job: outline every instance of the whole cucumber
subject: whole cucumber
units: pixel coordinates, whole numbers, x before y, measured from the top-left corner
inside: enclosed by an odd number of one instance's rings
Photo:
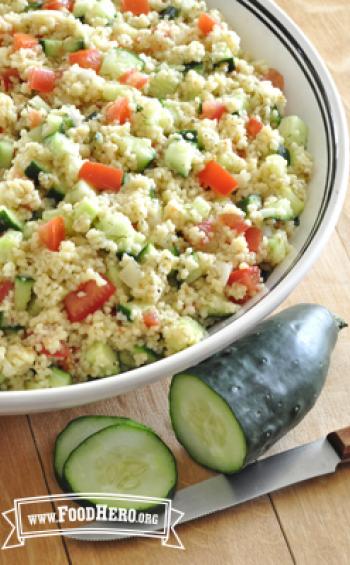
[[[314,404],[322,389],[326,379],[332,351],[336,343],[339,330],[346,325],[324,307],[311,304],[300,304],[287,309],[258,324],[254,331],[240,339],[218,354],[181,374],[174,375],[169,393],[171,421],[178,440],[197,461],[213,469],[228,473],[237,471],[263,454],[267,449],[301,421]]]

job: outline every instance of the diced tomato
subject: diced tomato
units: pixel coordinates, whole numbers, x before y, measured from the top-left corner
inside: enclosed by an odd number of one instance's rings
[[[155,327],[159,326],[160,322],[157,314],[156,311],[152,310],[148,310],[143,313],[143,321],[146,327],[149,328]]]
[[[122,84],[126,85],[131,86],[140,90],[148,83],[149,77],[146,75],[134,69],[131,69],[120,76],[118,80]]]
[[[102,286],[98,286],[95,280],[91,280],[79,286],[77,290],[69,293],[64,299],[64,303],[68,318],[72,322],[79,322],[84,320],[89,315],[102,308],[106,301],[116,292],[116,288],[107,278],[103,277],[106,282],[106,284]]]
[[[19,79],[19,73],[17,69],[11,68],[9,68],[2,71],[1,70],[0,77],[2,84],[3,82],[4,92],[8,92],[13,85],[14,80]]]
[[[55,87],[55,83],[56,79],[55,73],[50,69],[40,68],[36,68],[31,71],[29,77],[29,85],[32,90],[35,90],[41,93],[48,93],[52,92]]]
[[[93,185],[95,189],[101,191],[105,190],[113,192],[118,192],[121,186],[123,178],[123,170],[121,169],[94,162],[86,161],[79,170],[79,178]]]
[[[107,123],[117,122],[122,125],[127,121],[130,121],[132,114],[132,110],[128,98],[124,97],[118,99],[114,102],[107,106],[105,113],[105,118]]]
[[[230,173],[223,168],[220,164],[213,160],[208,162],[204,169],[200,172],[198,176],[200,184],[205,187],[208,187],[218,194],[224,196],[228,195],[238,188],[238,182],[234,179]]]
[[[202,111],[199,117],[203,119],[205,118],[210,119],[215,119],[219,120],[222,116],[227,110],[226,106],[221,102],[217,101],[213,100],[215,101],[207,101],[203,102],[202,107]]]
[[[42,116],[40,112],[34,109],[30,109],[28,113],[28,121],[30,129],[32,129],[38,127],[42,122]]]
[[[258,119],[253,117],[254,118],[250,118],[246,125],[246,130],[249,137],[254,138],[256,137],[263,127],[263,123]]]
[[[13,282],[8,280],[4,280],[0,282],[0,303],[4,300],[9,293],[10,291],[13,287]]]
[[[199,29],[203,34],[208,35],[213,29],[217,21],[207,13],[202,13],[199,18],[198,20],[198,24],[197,24]]]
[[[150,10],[149,4],[149,0],[122,0],[122,11],[127,12],[132,12],[133,14],[137,16],[143,14],[148,14]]]
[[[85,49],[74,52],[69,54],[69,62],[71,65],[76,64],[83,68],[89,68],[95,70],[97,74],[100,69],[102,62],[102,56],[100,52],[96,49]]]
[[[22,48],[32,48],[38,45],[38,40],[33,36],[29,34],[19,33],[14,33],[13,38],[13,50],[16,51]]]
[[[270,68],[265,74],[262,78],[266,80],[270,81],[275,88],[278,88],[283,91],[285,86],[285,81],[283,76],[280,72],[273,68]]]
[[[61,215],[53,218],[45,224],[40,225],[39,230],[39,238],[42,244],[46,246],[50,251],[58,251],[61,243],[65,237],[65,228],[64,219]]]
[[[242,217],[238,214],[230,213],[223,213],[225,214],[220,214],[219,218],[222,223],[234,230],[238,233],[243,233],[247,231],[249,227]]]
[[[231,273],[227,283],[228,286],[238,283],[246,287],[246,294],[242,300],[235,300],[232,298],[229,299],[232,301],[241,304],[243,304],[251,297],[256,293],[259,287],[261,274],[259,267],[255,266],[242,269],[236,269]]]
[[[72,11],[73,7],[73,0],[46,0],[43,4],[42,9],[47,10],[59,10],[68,9],[66,10]]]
[[[253,252],[257,252],[261,244],[263,236],[262,231],[262,230],[256,227],[250,227],[245,233],[245,237],[248,245],[249,251]]]

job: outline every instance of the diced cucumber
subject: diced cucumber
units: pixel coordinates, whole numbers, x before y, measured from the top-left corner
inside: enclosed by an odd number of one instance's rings
[[[189,274],[186,279],[186,282],[189,284],[193,283],[203,275],[203,271],[198,262],[198,260],[196,257],[196,261],[197,265],[190,270]]]
[[[218,318],[225,317],[235,313],[237,309],[237,306],[229,300],[227,298],[218,296],[214,296],[209,298],[208,312],[208,316]]]
[[[106,82],[103,88],[102,96],[104,100],[109,101],[115,101],[118,97],[123,96],[129,97],[133,91],[132,87],[127,86],[121,84],[117,82]]]
[[[58,203],[64,199],[65,198],[65,194],[61,189],[57,188],[52,188],[50,189],[49,189],[46,195],[47,197],[48,198],[52,200],[56,203]]]
[[[57,132],[59,132],[62,126],[63,120],[61,116],[51,113],[49,113],[45,122],[42,126],[41,134],[43,139],[44,139],[56,133]]]
[[[268,252],[267,261],[272,265],[276,265],[280,263],[285,257],[288,253],[290,248],[286,234],[283,230],[279,230],[268,240],[268,244],[267,248]]]
[[[99,212],[98,203],[95,197],[94,201],[84,198],[83,200],[76,204],[74,208],[73,214],[74,220],[82,216],[87,216],[92,224]]]
[[[307,143],[308,135],[308,129],[305,123],[302,119],[297,116],[292,115],[287,117],[283,118],[279,126],[279,130],[281,135],[284,139],[286,144],[289,145],[295,143],[306,147]]]
[[[149,82],[148,93],[151,96],[161,99],[166,98],[166,97],[175,93],[182,79],[182,74],[174,69],[161,69],[156,75],[151,78]]]
[[[275,106],[271,109],[270,116],[270,124],[273,129],[278,128],[281,123],[282,118],[281,114],[276,106]]]
[[[194,345],[200,341],[205,337],[206,333],[205,329],[194,319],[188,316],[183,316],[174,320],[171,326],[167,330],[165,334],[165,342],[169,353],[175,353]]]
[[[180,14],[180,9],[174,6],[168,6],[168,7],[164,9],[159,12],[159,18],[162,19],[166,19],[171,20],[176,19]]]
[[[191,171],[193,160],[196,154],[196,149],[194,148],[192,143],[189,143],[183,140],[175,140],[170,143],[165,152],[165,163],[168,168],[176,172],[182,176],[187,177]]]
[[[32,107],[38,110],[45,110],[43,111],[48,112],[50,111],[50,107],[39,95],[35,95],[34,97],[29,100],[28,104]]]
[[[98,0],[93,3],[92,7],[88,11],[87,16],[94,18],[96,17],[104,19],[108,21],[112,21],[116,14],[116,9],[114,3],[110,0]]]
[[[286,198],[290,201],[293,212],[295,217],[297,217],[301,214],[304,209],[305,205],[305,202],[298,197],[295,193],[292,188],[286,185],[283,185],[280,190],[282,196]]]
[[[41,142],[42,140],[42,125],[40,125],[36,127],[27,132],[31,140],[38,142]]]
[[[27,177],[32,180],[36,184],[40,183],[39,182],[39,176],[42,171],[43,173],[47,172],[42,166],[35,161],[31,161],[29,165],[25,168],[24,172]]]
[[[135,346],[132,352],[124,350],[120,352],[120,361],[126,369],[136,368],[137,364],[135,360],[135,355],[141,354],[145,356],[145,360],[143,364],[149,364],[155,362],[160,359],[159,355],[151,349],[145,346]]]
[[[156,249],[152,243],[147,243],[140,252],[137,256],[136,259],[138,262],[143,263],[149,257],[156,255]]]
[[[117,265],[113,264],[109,264],[106,274],[107,278],[117,287],[120,285],[121,281],[119,274],[119,269]]]
[[[10,230],[5,233],[0,239],[0,262],[5,263],[13,258],[13,250],[19,247],[22,241],[23,237],[22,233],[18,231],[14,231]]]
[[[113,425],[125,423],[131,426],[140,427],[144,429],[149,429],[142,424],[128,418],[115,416],[91,415],[76,418],[68,423],[61,433],[57,436],[54,451],[54,468],[57,479],[62,485],[63,473],[63,467],[70,454],[86,439],[100,430]]]
[[[52,367],[51,372],[49,376],[49,380],[50,386],[54,388],[58,387],[67,386],[72,384],[72,378],[71,374],[57,367]]]
[[[32,289],[34,284],[34,280],[30,277],[22,276],[18,276],[15,278],[14,301],[16,311],[25,311],[31,299],[32,295]]]
[[[45,143],[53,155],[59,157],[63,157],[67,155],[71,155],[75,153],[75,144],[68,138],[64,134],[57,132],[50,136],[45,139]]]
[[[0,234],[10,229],[19,231],[23,231],[23,223],[19,220],[14,212],[10,210],[5,206],[0,206]]]
[[[62,40],[54,39],[40,39],[39,42],[46,56],[52,58],[57,58],[62,57],[63,53],[63,42]]]
[[[104,57],[100,71],[101,75],[108,78],[114,79],[118,78],[127,71],[133,69],[142,70],[144,67],[144,62],[138,55],[122,48],[114,48],[107,53]]]
[[[295,215],[292,208],[290,201],[286,198],[280,198],[273,201],[267,201],[264,205],[260,212],[264,219],[273,219],[281,221],[289,221],[294,219]]]
[[[256,194],[252,194],[247,197],[239,201],[236,205],[245,212],[249,214],[250,211],[259,209],[262,205],[262,200],[260,195]]]
[[[83,38],[81,38],[69,37],[63,41],[63,47],[65,52],[68,53],[74,52],[85,49],[85,42]]]
[[[129,306],[120,304],[117,307],[117,312],[121,313],[128,321],[132,321],[133,319],[133,315],[132,310]]]
[[[132,256],[125,266],[121,269],[120,274],[121,279],[128,287],[132,288],[137,287],[143,277],[141,269],[139,265]]]
[[[133,499],[122,503],[124,508],[132,508],[139,511],[148,509],[158,504],[147,500],[137,500],[137,496],[168,498],[172,496],[177,480],[176,462],[170,450],[156,434],[149,429],[134,426],[127,423],[107,427],[85,439],[70,455],[64,465],[63,472],[64,481],[68,486],[69,492],[97,493],[93,496],[87,498],[88,504],[102,504],[115,507],[115,500],[100,499],[98,493],[107,492],[134,495]]]
[[[107,237],[117,242],[121,239],[128,238],[133,238],[135,231],[128,217],[118,212],[115,213],[108,211],[102,215],[99,220],[96,224],[96,228],[104,232]]]
[[[211,208],[210,203],[201,196],[197,196],[189,206],[189,214],[194,221],[199,221],[199,222],[208,218]]]
[[[84,17],[94,4],[96,0],[76,0],[74,4],[73,11],[73,15],[78,18],[80,18]]]
[[[14,154],[14,144],[13,142],[9,140],[1,139],[0,142],[0,169],[6,169],[10,168]]]
[[[72,190],[66,194],[65,199],[68,202],[73,204],[82,201],[85,197],[92,200],[97,196],[93,188],[89,184],[82,180],[79,180],[74,186]]]
[[[170,271],[170,272],[167,276],[167,280],[170,287],[177,289],[179,289],[182,283],[182,281],[180,281],[178,277],[179,273],[178,270],[174,269]]]
[[[156,156],[156,151],[153,149],[151,140],[144,138],[131,137],[128,141],[129,146],[131,151],[135,155],[137,164],[137,172],[143,172],[147,166],[148,166],[152,163]]]
[[[99,378],[117,374],[120,372],[118,357],[115,351],[107,344],[103,342],[98,341],[90,345],[86,351],[82,353],[82,362],[86,364],[89,375],[94,378]]]

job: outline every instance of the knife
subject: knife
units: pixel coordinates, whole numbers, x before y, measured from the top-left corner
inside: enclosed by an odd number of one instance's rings
[[[191,486],[179,490],[173,498],[173,507],[184,513],[180,524],[226,509],[286,487],[303,481],[335,472],[339,464],[350,460],[350,427],[344,429],[331,433],[325,438],[313,442],[266,458],[249,465],[239,473],[232,475],[219,475]],[[110,528],[112,533],[83,533],[65,534],[65,536],[83,541],[108,541],[129,538],[132,534],[113,533],[113,523],[103,522],[89,524],[91,528]],[[158,530],[155,525],[154,531]]]

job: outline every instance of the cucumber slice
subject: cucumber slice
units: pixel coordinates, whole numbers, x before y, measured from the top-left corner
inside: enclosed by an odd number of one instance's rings
[[[98,214],[99,210],[97,204],[98,201],[96,199],[92,200],[85,198],[75,205],[74,209],[74,213],[73,211],[74,220],[82,216],[87,216],[90,221],[90,225],[94,221]]]
[[[166,98],[166,97],[175,93],[182,79],[182,74],[174,69],[163,69],[150,79],[148,90],[148,94],[153,97],[160,99]]]
[[[85,49],[85,42],[83,38],[78,38],[70,37],[72,38],[68,38],[63,41],[63,47],[65,52],[68,53],[74,52]]]
[[[63,52],[63,42],[62,40],[52,39],[40,39],[39,42],[46,56],[52,58],[57,58],[62,56]]]
[[[71,139],[67,138],[63,133],[57,132],[45,139],[45,143],[53,155],[59,157],[63,157],[67,155],[71,155],[75,153],[74,149],[75,149],[74,144]]]
[[[193,159],[195,155],[195,149],[193,144],[183,140],[177,141],[172,141],[167,148],[165,152],[165,163],[168,168],[179,174],[184,177],[187,177],[191,171]]]
[[[14,212],[10,210],[5,206],[0,206],[0,234],[10,229],[18,231],[23,231],[23,223],[19,220]]]
[[[67,194],[65,198],[66,201],[73,204],[77,203],[84,199],[85,197],[91,200],[94,200],[96,196],[96,192],[94,190],[91,185],[80,179],[73,187],[73,189],[69,192]]]
[[[223,473],[233,473],[243,467],[247,452],[246,440],[241,427],[233,412],[225,400],[197,376],[190,374],[177,374],[172,381],[169,396],[171,422],[178,440],[198,463]]]
[[[82,355],[82,361],[88,365],[89,369],[89,373],[92,378],[99,378],[114,375],[120,372],[118,357],[115,351],[107,344],[103,342],[97,341],[92,344]]]
[[[6,169],[10,168],[14,154],[14,143],[11,141],[2,139],[1,141],[0,139],[0,168],[5,169]]]
[[[292,208],[290,200],[286,198],[280,198],[272,202],[268,202],[264,208],[260,212],[264,219],[273,219],[281,221],[289,221],[294,219],[295,215]]]
[[[63,386],[67,386],[72,384],[72,377],[69,372],[64,371],[57,367],[52,367],[51,369],[51,373],[49,377],[50,386],[54,388]]]
[[[63,476],[63,468],[65,463],[72,451],[86,439],[97,432],[109,426],[124,423],[128,423],[128,425],[148,429],[144,425],[128,418],[113,416],[94,415],[92,416],[82,416],[70,421],[60,434],[57,437],[54,450],[54,468],[57,479],[61,483]]]
[[[14,303],[16,311],[25,311],[27,308],[32,296],[32,289],[34,284],[34,280],[32,278],[23,276],[18,276],[15,278],[14,299]]]
[[[24,172],[27,177],[32,180],[36,184],[40,183],[39,182],[39,176],[42,171],[43,173],[47,172],[44,168],[35,161],[31,161],[29,165],[25,168]]]
[[[5,263],[13,258],[13,253],[14,249],[18,248],[22,242],[23,236],[21,232],[17,231],[10,230],[0,237],[0,262]]]
[[[286,144],[289,145],[293,143],[306,147],[307,143],[308,135],[308,129],[305,123],[302,119],[297,116],[288,116],[283,118],[279,126],[279,131],[281,135],[284,139]]]
[[[164,9],[159,12],[159,18],[162,19],[174,20],[175,19],[180,15],[180,9],[174,6],[168,6],[168,7]]]
[[[100,71],[100,74],[105,77],[113,79],[118,78],[127,71],[133,69],[142,70],[144,67],[144,62],[138,55],[122,48],[114,48],[107,53],[104,57]]]
[[[139,428],[125,424],[118,424],[103,429],[83,441],[70,455],[64,465],[63,471],[64,481],[68,484],[70,492],[105,492],[154,497],[169,498],[174,491],[177,480],[177,472],[175,458],[163,441],[151,430]],[[156,506],[148,501],[123,501],[123,508],[135,508],[138,512]],[[116,503],[112,500],[102,500],[97,497],[87,499],[87,504],[103,504],[114,507]]]

